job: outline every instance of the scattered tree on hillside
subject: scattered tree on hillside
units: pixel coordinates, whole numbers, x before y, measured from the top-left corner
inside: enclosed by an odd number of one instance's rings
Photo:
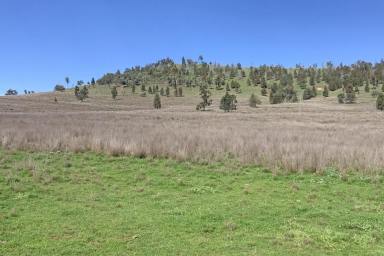
[[[178,90],[178,97],[183,97],[183,91],[182,87],[179,87]]]
[[[201,102],[196,106],[196,110],[198,110],[205,111],[207,106],[209,106],[212,104],[212,100],[210,99],[211,93],[208,88],[208,86],[207,84],[203,84],[201,85],[200,86],[200,97],[202,98],[202,102]]]
[[[5,93],[5,95],[9,96],[14,95],[18,95],[18,92],[16,90],[12,89],[8,89]]]
[[[68,88],[70,80],[69,77],[65,77],[65,81],[67,85]]]
[[[221,98],[220,105],[220,109],[224,110],[226,112],[233,111],[231,110],[236,110],[236,102],[237,104],[236,96],[234,95],[230,95],[227,91],[226,94]]]
[[[328,97],[329,96],[329,92],[328,87],[329,86],[325,85],[323,91],[323,95],[324,97]]]
[[[118,92],[116,86],[113,86],[111,89],[112,100],[113,98],[115,100],[118,94]]]
[[[344,102],[345,97],[344,93],[341,93],[337,95],[338,101],[338,103],[343,104]]]
[[[74,93],[77,98],[78,96],[78,95],[80,91],[80,87],[79,86],[75,86]]]
[[[312,98],[313,96],[313,90],[309,89],[311,88],[306,88],[303,92],[303,100],[308,100]]]
[[[383,111],[384,109],[384,93],[380,93],[377,98],[376,105],[377,109]]]
[[[370,90],[369,83],[367,82],[364,88],[364,91],[368,93],[370,92]]]
[[[268,93],[266,88],[262,88],[261,91],[261,95],[263,96],[267,96]]]
[[[61,92],[65,91],[65,87],[63,85],[57,84],[54,88],[55,91]]]
[[[261,102],[254,93],[252,93],[250,98],[249,101],[249,106],[254,108],[258,107],[256,106],[262,103]]]
[[[153,104],[155,109],[160,109],[161,107],[161,101],[160,97],[158,93],[156,93],[154,97],[154,102]]]

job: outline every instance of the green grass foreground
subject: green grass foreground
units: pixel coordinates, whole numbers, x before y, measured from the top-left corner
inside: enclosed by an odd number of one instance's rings
[[[242,166],[236,163],[198,164],[170,160],[144,159],[129,157],[115,157],[90,153],[35,153],[0,151],[0,255],[325,255],[384,255],[384,200],[383,181],[381,177],[362,177],[354,175],[340,177],[336,172],[329,171],[322,175],[304,174],[275,175],[253,166]]]

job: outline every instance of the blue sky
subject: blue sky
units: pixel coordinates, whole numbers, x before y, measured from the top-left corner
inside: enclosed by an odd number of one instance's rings
[[[43,91],[52,90],[55,84],[64,82],[64,77],[69,76],[72,81],[81,80],[88,81],[93,77],[98,78],[103,74],[135,65],[142,65],[166,57],[170,57],[179,62],[182,56],[195,59],[201,54],[206,60],[224,63],[241,63],[246,66],[264,64],[280,64],[292,66],[298,63],[307,65],[316,63],[320,65],[329,60],[339,63],[350,63],[360,59],[371,61],[378,61],[384,57],[384,1],[376,0],[355,1],[329,0],[308,1],[300,0],[286,1],[282,0],[256,1],[246,0],[230,1],[222,0],[166,1],[143,0],[139,1],[106,0],[0,0],[0,95],[9,88]]]

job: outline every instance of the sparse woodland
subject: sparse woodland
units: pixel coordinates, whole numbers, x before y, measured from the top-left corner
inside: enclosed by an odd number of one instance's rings
[[[384,85],[384,61],[377,63],[371,63],[363,61],[359,61],[351,65],[336,65],[328,61],[322,68],[315,65],[307,67],[297,65],[293,68],[288,68],[281,66],[270,66],[264,65],[256,67],[243,68],[241,64],[233,65],[222,65],[210,62],[206,63],[201,55],[197,61],[182,58],[181,64],[177,64],[172,60],[168,58],[146,66],[129,68],[122,72],[109,73],[97,80],[97,84],[114,86],[131,87],[133,92],[135,87],[141,88],[141,96],[146,96],[146,92],[154,94],[165,88],[169,97],[169,90],[174,90],[174,96],[181,97],[183,87],[197,88],[203,101],[195,109],[204,110],[210,105],[209,95],[213,92],[222,92],[223,97],[228,93],[235,94],[243,94],[247,87],[260,87],[260,96],[269,96],[269,104],[277,104],[287,102],[292,103],[321,96],[328,97],[330,92],[340,91],[337,98],[339,103],[351,104],[356,102],[360,91],[372,92],[372,97],[377,98]]]

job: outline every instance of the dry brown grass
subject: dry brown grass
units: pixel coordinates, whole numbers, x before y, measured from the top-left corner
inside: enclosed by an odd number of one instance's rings
[[[246,98],[240,98],[239,111],[232,113],[221,113],[217,106],[213,106],[214,111],[196,112],[194,108],[199,99],[191,97],[162,99],[163,110],[152,110],[152,97],[146,98],[127,96],[113,103],[109,97],[93,96],[87,102],[79,103],[69,94],[56,94],[60,103],[54,104],[52,94],[27,96],[0,98],[0,145],[5,148],[16,149],[58,151],[85,151],[106,152],[112,154],[127,154],[141,156],[170,157],[181,160],[218,161],[233,158],[246,163],[258,164],[274,170],[297,171],[309,170],[314,171],[322,171],[329,166],[341,170],[358,170],[368,173],[384,171],[384,113],[376,111],[373,104],[363,103],[352,105],[338,105],[333,97],[325,100],[320,98],[305,103],[274,105],[266,105],[253,109],[246,106]]]

